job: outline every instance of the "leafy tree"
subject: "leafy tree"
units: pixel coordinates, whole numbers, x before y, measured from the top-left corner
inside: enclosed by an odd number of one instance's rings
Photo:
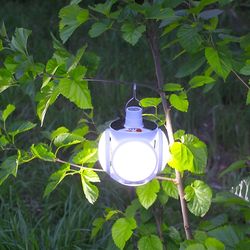
[[[133,84],[122,80],[114,81],[93,78],[96,67],[84,60],[89,48],[85,43],[74,54],[67,50],[65,44],[69,43],[76,30],[91,24],[87,34],[94,39],[113,29],[117,31],[123,40],[134,46],[145,38],[154,62],[156,81],[154,85],[137,84],[155,91],[157,96],[147,97],[139,101],[142,107],[154,107],[155,112],[146,115],[165,126],[170,143],[171,159],[163,172],[149,183],[136,189],[137,196],[124,211],[107,209],[104,216],[96,219],[93,223],[92,238],[94,238],[106,223],[113,221],[111,232],[114,243],[119,248],[133,248],[134,244],[139,249],[164,249],[165,244],[170,249],[240,249],[250,242],[247,238],[248,232],[227,224],[217,218],[202,225],[192,235],[188,215],[188,210],[197,217],[203,217],[209,210],[212,199],[212,190],[202,179],[206,172],[207,158],[207,149],[205,143],[195,136],[180,129],[174,133],[171,118],[171,107],[181,112],[188,112],[190,91],[197,88],[208,91],[221,81],[225,83],[231,73],[247,88],[246,104],[250,104],[250,85],[244,79],[250,75],[250,37],[248,33],[238,37],[220,26],[220,18],[230,1],[220,0],[185,1],[179,0],[141,1],[143,2],[128,0],[124,1],[108,0],[103,3],[92,4],[84,9],[80,0],[73,0],[59,11],[59,38],[52,34],[52,40],[54,51],[52,57],[45,63],[36,62],[30,53],[27,44],[32,31],[18,27],[10,38],[3,23],[0,30],[0,49],[3,60],[0,70],[0,92],[8,91],[12,89],[20,89],[29,95],[36,106],[36,115],[30,117],[35,123],[28,120],[9,121],[17,107],[11,103],[2,109],[1,115],[0,146],[3,153],[1,157],[0,180],[1,185],[11,174],[16,177],[19,167],[36,159],[62,165],[50,177],[44,192],[44,197],[48,197],[53,190],[69,175],[79,175],[85,198],[92,204],[98,199],[99,191],[96,183],[101,182],[98,174],[103,171],[96,165],[98,133],[93,123],[94,112],[88,82]],[[63,96],[84,112],[84,119],[80,120],[76,128],[70,129],[62,125],[57,128],[44,128],[47,111]],[[180,202],[186,240],[182,241],[182,236],[176,228],[168,225],[155,211],[159,203],[165,206],[168,198],[179,199]],[[185,58],[176,75],[176,82],[170,81],[164,74],[161,57],[161,49],[170,50],[173,46],[177,47],[178,53],[173,59]],[[250,208],[247,202],[240,202],[235,198],[217,195],[214,201],[239,205],[239,210],[245,211]],[[247,165],[245,160],[238,165],[231,166],[228,171]],[[32,86],[35,90],[35,97],[29,90]],[[249,183],[249,178],[244,182]]]

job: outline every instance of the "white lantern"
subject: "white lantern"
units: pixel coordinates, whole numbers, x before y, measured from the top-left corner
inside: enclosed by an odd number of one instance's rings
[[[126,113],[125,120],[121,119],[116,120],[111,123],[109,128],[104,131],[99,141],[98,152],[99,161],[103,169],[115,180],[124,185],[133,186],[143,185],[153,179],[159,172],[163,170],[169,157],[170,157],[168,141],[162,130],[158,128],[157,124],[151,121],[145,120],[142,117],[142,108],[138,106],[131,106],[126,108]]]

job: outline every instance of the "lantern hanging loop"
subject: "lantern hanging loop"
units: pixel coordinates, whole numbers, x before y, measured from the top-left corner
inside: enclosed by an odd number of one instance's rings
[[[133,100],[137,102],[139,107],[140,103],[140,102],[137,98],[136,94],[137,86],[135,82],[133,85],[133,90],[132,88],[133,93],[132,98],[128,100],[128,101],[125,106],[125,109],[128,107],[129,103],[133,101]]]

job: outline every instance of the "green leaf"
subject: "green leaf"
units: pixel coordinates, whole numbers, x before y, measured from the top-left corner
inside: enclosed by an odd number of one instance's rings
[[[198,31],[197,27],[193,27],[189,25],[184,25],[180,27],[177,32],[177,36],[182,47],[188,52],[193,53],[197,52],[200,48],[202,41],[202,39],[198,32]]]
[[[112,229],[112,237],[116,245],[119,249],[124,249],[126,242],[129,240],[133,233],[133,231],[137,226],[136,222],[134,218],[120,218],[113,224]]]
[[[103,218],[97,218],[93,221],[92,226],[93,224],[93,228],[91,232],[91,239],[93,239],[98,233],[102,228],[104,223],[105,223],[106,220]]]
[[[155,201],[157,197],[157,194],[160,190],[160,185],[158,180],[155,179],[142,186],[140,186],[136,188],[136,192],[138,196],[140,202],[144,208],[148,209]]]
[[[154,5],[155,4],[148,6],[146,10],[146,18],[149,19],[164,20],[168,18],[174,17],[174,11],[172,9],[168,8],[161,8],[161,6],[156,4]]]
[[[206,60],[203,53],[196,53],[198,54],[193,54],[179,66],[178,70],[175,76],[175,77],[180,78],[190,75],[200,68],[204,63]]]
[[[57,128],[57,129],[51,132],[50,139],[53,140],[58,136],[61,134],[69,132],[69,130],[65,127],[64,126]]]
[[[223,13],[223,11],[219,9],[209,9],[211,10],[207,10],[200,12],[202,13],[199,13],[198,17],[204,19],[204,20],[208,20],[212,18],[216,17]]]
[[[91,98],[90,92],[89,91],[87,82],[84,80],[75,81],[70,79],[64,78],[65,79],[61,79],[59,83],[59,87],[60,93],[70,100],[72,102],[76,104],[79,108],[84,109],[92,109]]]
[[[128,205],[125,212],[125,216],[128,217],[134,217],[136,215],[137,209],[138,211],[141,207],[141,205],[138,199],[134,199],[136,200],[133,200],[129,206]]]
[[[198,174],[200,174],[204,173],[207,161],[207,149],[205,144],[196,137],[192,135],[188,134],[181,136],[181,138],[180,138],[182,142],[174,142],[170,148],[170,151],[172,155],[172,159],[168,162],[168,165],[176,169],[181,172],[185,170]]]
[[[83,144],[83,150],[82,150],[76,154],[73,158],[73,162],[77,164],[93,163],[97,161],[98,160],[97,153],[97,147],[96,142],[92,141],[85,141]]]
[[[181,91],[183,90],[183,86],[182,88],[181,84],[173,83],[166,83],[168,84],[164,84],[163,89],[165,91],[171,91],[169,92],[174,91]]]
[[[248,90],[247,94],[246,105],[250,104],[250,90]]]
[[[8,88],[12,86],[15,86],[13,85],[14,81],[12,74],[9,70],[4,68],[0,68],[0,93],[7,89]]]
[[[207,246],[207,250],[225,250],[225,247],[223,243],[215,238],[209,237],[205,240],[205,243],[204,241],[206,248]]]
[[[87,47],[87,45],[84,45],[84,46],[77,50],[76,54],[73,59],[70,66],[68,68],[67,72],[69,72],[76,68],[77,67],[85,52]],[[84,72],[86,72],[86,68],[84,68]],[[79,72],[79,69],[78,70]]]
[[[189,103],[187,99],[187,95],[184,93],[182,93],[178,95],[176,94],[171,94],[170,97],[169,102],[170,100],[170,104],[178,110],[183,112],[187,112],[188,110]]]
[[[16,177],[18,168],[18,160],[16,155],[14,155],[7,158],[1,163],[0,168],[0,185],[7,179],[9,175],[14,175],[12,176]]]
[[[48,184],[46,186],[43,196],[44,198],[49,196],[52,191],[56,188],[65,177],[68,170],[69,172],[70,168],[70,165],[68,164],[63,164],[60,168],[49,177]]]
[[[172,158],[168,163],[169,166],[181,172],[182,172],[185,170],[189,170],[189,171],[193,169],[193,165],[194,157],[192,153],[187,146],[180,142],[175,142],[171,145],[170,149],[170,153],[171,151]]]
[[[237,231],[237,227],[234,227],[230,225],[226,225],[224,226],[218,227],[208,232],[208,235],[217,239],[225,244],[226,249],[235,249],[237,244],[243,239],[244,235],[238,230]]]
[[[6,38],[7,36],[7,34],[4,22],[2,22],[0,29],[0,35],[2,38]]]
[[[191,152],[192,152],[194,161],[193,162],[193,168],[188,170],[190,171],[197,174],[203,174],[205,171],[206,166],[207,162],[207,148],[205,143],[201,141],[196,137],[195,136],[190,134],[186,134],[181,137],[181,141],[188,147]]]
[[[176,184],[170,181],[164,181],[161,183],[163,191],[169,196],[175,199],[178,199],[179,197],[178,190]]]
[[[206,84],[209,84],[215,82],[215,81],[212,77],[199,75],[194,77],[189,81],[189,86],[190,84],[191,88],[196,88],[202,86]]]
[[[35,156],[45,161],[50,161],[54,162],[56,158],[56,157],[52,151],[51,153],[51,150],[49,146],[45,144],[39,143],[41,144],[35,145],[33,144],[31,147],[31,151],[33,154]]]
[[[36,99],[38,101],[37,108],[37,114],[41,122],[41,126],[43,126],[44,121],[46,113],[49,107],[50,106],[55,102],[60,93],[59,94],[59,89],[55,86],[53,82],[51,82],[45,85],[47,86],[43,88],[40,93],[37,94]]]
[[[245,65],[242,69],[241,67],[240,73],[247,76],[250,76],[250,64]]]
[[[122,34],[123,39],[129,43],[134,46],[138,41],[141,38],[142,34],[146,31],[146,27],[145,25],[141,25],[137,26],[133,23],[129,22],[125,23],[124,23],[121,28]]]
[[[29,121],[17,121],[13,123],[12,123],[9,128],[8,131],[9,134],[14,137],[18,134],[19,134],[32,129],[37,125]]]
[[[72,4],[65,7],[60,10],[59,15],[60,21],[59,25],[60,37],[62,39],[63,43],[65,43],[77,28],[82,24],[88,20],[89,16],[89,12],[87,9],[83,9],[76,4]]]
[[[184,249],[186,250],[206,250],[206,249],[203,244],[199,243],[195,243],[193,244],[192,244],[188,246],[186,246],[188,247]]]
[[[54,140],[54,145],[57,147],[63,147],[72,145],[80,143],[84,140],[84,138],[78,135],[69,133],[68,132],[66,133],[62,133],[57,136]]]
[[[220,173],[218,177],[220,178],[226,174],[231,172],[234,171],[235,171],[242,168],[246,168],[247,166],[247,161],[245,160],[241,160],[234,162],[231,164],[224,170]]]
[[[25,55],[27,55],[28,54],[27,49],[27,42],[28,38],[31,33],[31,30],[29,30],[22,28],[16,28],[14,35],[12,38],[11,43],[10,45],[12,49],[21,53]]]
[[[58,68],[60,65],[58,64],[56,59],[54,58],[51,59],[47,62],[45,70],[46,70],[46,72],[43,78],[43,79],[42,87],[40,88],[43,88],[51,81],[52,77],[56,72]],[[47,72],[50,75],[46,75]]]
[[[100,181],[99,180],[99,178],[96,173],[90,170],[91,171],[81,171],[80,173],[82,186],[84,194],[87,200],[92,204],[96,201],[99,195],[99,192],[98,188],[94,185],[89,182],[92,181],[93,183],[93,179],[96,182]]]
[[[199,216],[203,217],[208,211],[210,207],[211,203],[212,195],[212,191],[210,187],[205,183],[204,182],[199,180],[195,180],[191,185],[186,186],[185,191],[185,199],[186,199],[188,203],[187,204],[188,208],[192,214],[193,213],[195,216]]]
[[[91,26],[91,28],[88,33],[91,38],[94,38],[99,36],[103,33],[110,28],[110,24],[109,23],[97,22],[95,23]]]
[[[205,50],[205,54],[207,61],[213,70],[220,76],[224,79],[224,82],[232,69],[232,66],[230,60],[226,54],[218,51],[211,47],[206,47]]]
[[[16,109],[14,105],[10,104],[8,104],[8,105],[2,113],[2,120],[5,122],[11,113],[13,113],[15,109]]]
[[[155,235],[149,235],[147,236],[143,236],[138,242],[138,249],[141,250],[162,250],[163,248],[162,242],[161,241],[159,237]]]
[[[144,98],[141,100],[140,101],[140,105],[145,108],[148,107],[157,107],[161,102],[161,98],[154,98],[148,97],[150,98]]]
[[[103,3],[96,4],[94,7],[90,6],[89,7],[90,9],[102,14],[106,16],[109,16],[111,9],[113,4],[117,2],[117,0],[108,0],[110,1],[106,1]]]

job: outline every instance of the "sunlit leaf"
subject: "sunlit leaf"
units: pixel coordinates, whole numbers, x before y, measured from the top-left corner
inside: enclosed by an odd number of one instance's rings
[[[2,120],[5,122],[9,116],[9,115],[13,113],[15,109],[16,109],[14,105],[10,104],[8,104],[4,111],[2,113]]]
[[[72,145],[80,143],[84,140],[83,137],[79,136],[80,135],[73,134],[66,132],[67,133],[62,133],[55,137],[54,141],[54,145],[57,147],[63,147]]]
[[[206,84],[210,84],[216,81],[212,78],[212,77],[200,75],[196,75],[198,76],[194,76],[189,82],[189,86],[190,84],[191,88],[196,88],[202,86]]]
[[[204,182],[199,180],[195,180],[191,185],[186,186],[185,191],[185,199],[186,199],[188,203],[187,204],[188,208],[192,214],[193,213],[195,216],[199,216],[203,217],[208,211],[210,207],[211,203],[212,195],[212,191],[210,187],[205,183]]]
[[[169,196],[173,198],[177,199],[179,198],[177,186],[176,184],[170,181],[164,181],[161,183],[163,191]]]
[[[157,193],[158,193],[160,189],[160,185],[158,180],[155,179],[151,181],[144,185],[140,186],[136,188],[136,192],[138,196],[140,202],[144,208],[148,209],[155,201],[157,197]]]
[[[124,249],[126,242],[129,240],[133,233],[133,231],[137,226],[136,221],[133,219],[135,218],[120,218],[113,224],[112,229],[112,237],[116,245],[119,249]]]
[[[173,83],[166,83],[165,85],[164,83],[163,90],[166,91],[181,91],[183,90],[183,86],[182,88],[181,84]]]
[[[90,173],[90,172],[85,171],[81,171],[80,173],[82,186],[84,194],[87,200],[92,204],[96,201],[99,195],[99,191],[97,187],[95,185],[91,184],[89,179],[94,178],[97,182],[97,178],[99,179],[97,176],[93,177],[93,175],[94,172],[91,173],[92,175],[92,177],[90,177]]]
[[[51,152],[51,150],[49,146],[45,144],[39,143],[41,144],[35,145],[33,144],[31,147],[31,151],[33,154],[35,156],[45,161],[55,161],[56,158],[53,152]]]
[[[171,94],[169,100],[171,105],[177,109],[178,110],[183,112],[187,112],[188,110],[189,103],[187,99],[187,95],[184,93],[180,93],[182,94]]]
[[[140,100],[140,105],[143,107],[157,107],[161,102],[161,98],[156,98],[146,97],[148,98],[144,98]]]

